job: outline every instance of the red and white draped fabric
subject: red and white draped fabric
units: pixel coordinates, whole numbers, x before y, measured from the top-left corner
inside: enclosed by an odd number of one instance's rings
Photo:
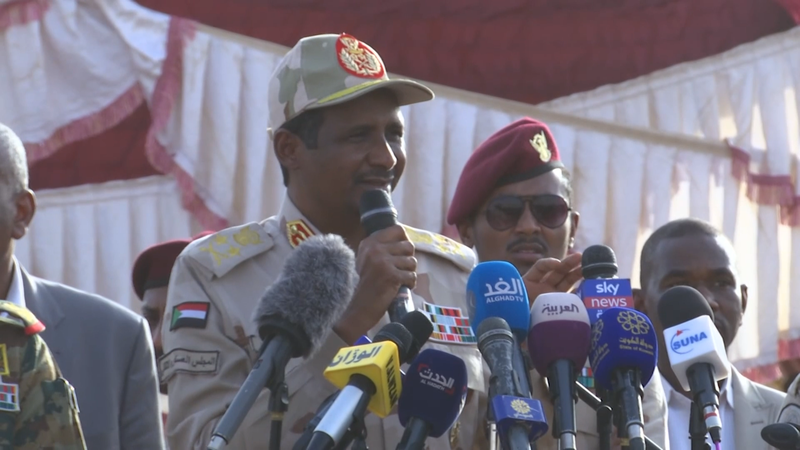
[[[71,0],[45,1],[30,0],[14,1],[0,0],[0,122],[10,126],[25,142],[29,163],[33,166],[68,144],[97,134],[117,124],[150,99],[166,53],[166,37],[171,17],[151,12],[128,1],[103,1],[91,2]],[[131,265],[138,252],[150,245],[164,240],[191,235],[198,227],[187,211],[181,207],[180,192],[173,177],[157,176],[131,180],[39,191],[37,212],[26,238],[17,243],[16,256],[34,274],[106,296],[137,311],[140,305],[131,288]]]
[[[742,184],[742,190],[758,207],[732,221],[713,215],[715,185],[703,186],[691,178],[687,184],[699,186],[691,215],[709,220],[722,227],[729,236],[737,238],[739,262],[751,291],[756,293],[745,316],[745,324],[731,352],[741,367],[753,369],[746,373],[752,377],[769,379],[777,375],[777,367],[771,364],[778,359],[800,358],[800,262],[800,185],[797,177],[800,158],[800,26],[790,30],[697,62],[682,64],[641,78],[548,102],[540,106],[567,114],[686,136],[694,136],[709,141],[726,141],[730,146],[733,172],[729,175]],[[702,175],[704,167],[692,169]]]
[[[32,164],[61,145],[111,127],[146,100],[153,118],[145,147],[150,163],[167,176],[39,192],[41,207],[27,238],[19,243],[18,256],[33,273],[105,295],[134,309],[138,306],[129,287],[130,266],[137,252],[156,241],[189,235],[196,230],[261,219],[276,212],[284,192],[280,172],[266,133],[268,77],[287,48],[212,29],[146,10],[127,0],[40,1],[0,2],[0,59],[11,64],[0,64],[0,120],[15,129],[27,144]],[[393,197],[404,223],[453,235],[443,220],[463,165],[475,147],[496,130],[525,115],[544,120],[552,127],[566,164],[574,174],[577,208],[582,215],[578,246],[605,243],[616,250],[622,274],[638,278],[638,253],[649,232],[671,219],[692,216],[709,220],[731,237],[739,255],[740,270],[752,289],[744,326],[731,354],[736,363],[755,377],[767,379],[779,358],[795,355],[800,321],[793,261],[800,255],[792,246],[798,233],[790,214],[781,214],[781,207],[790,209],[798,193],[770,195],[773,177],[792,183],[796,182],[798,53],[800,32],[793,30],[707,59],[658,72],[650,76],[535,107],[435,85],[436,101],[404,108],[409,165]],[[727,137],[737,151],[722,143]]]

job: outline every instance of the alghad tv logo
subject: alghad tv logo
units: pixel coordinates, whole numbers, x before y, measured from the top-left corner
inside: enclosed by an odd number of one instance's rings
[[[672,338],[670,342],[670,347],[675,353],[682,354],[686,354],[692,351],[692,345],[708,338],[707,334],[703,331],[696,333],[693,335],[688,335],[688,330],[680,328]]]

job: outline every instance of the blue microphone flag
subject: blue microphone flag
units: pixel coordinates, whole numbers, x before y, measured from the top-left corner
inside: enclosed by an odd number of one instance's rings
[[[438,437],[444,434],[453,424],[460,414],[466,400],[468,385],[467,367],[462,359],[452,354],[443,351],[432,349],[426,349],[419,354],[411,364],[403,381],[403,387],[398,403],[398,417],[401,424],[405,427],[412,416],[428,423],[431,427],[430,436]]]
[[[516,268],[510,263],[503,261],[488,261],[477,264],[469,277],[467,284],[467,294],[471,325],[475,333],[483,320],[489,317],[498,317],[504,319],[520,341],[526,337],[530,326],[530,304],[522,278]]]
[[[595,381],[599,387],[610,390],[612,387],[613,373],[615,369],[624,368],[639,368],[641,375],[642,385],[646,385],[652,377],[654,371],[657,364],[658,352],[658,343],[654,328],[648,317],[641,312],[628,308],[610,308],[604,312],[592,327],[590,350],[590,361],[594,374]]]

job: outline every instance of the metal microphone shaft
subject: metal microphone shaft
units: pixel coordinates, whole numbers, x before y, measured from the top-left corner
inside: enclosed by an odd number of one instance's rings
[[[578,396],[581,400],[594,410],[597,411],[603,404],[601,400],[585,387],[577,381],[575,383]],[[662,450],[660,446],[659,446],[645,435],[645,446],[646,450]]]

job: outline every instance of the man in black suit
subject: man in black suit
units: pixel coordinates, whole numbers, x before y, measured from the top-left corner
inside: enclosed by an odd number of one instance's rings
[[[0,298],[30,309],[47,327],[41,335],[52,352],[65,378],[74,386],[80,410],[80,417],[88,450],[145,449],[164,449],[158,402],[158,385],[150,334],[146,321],[131,311],[105,298],[29,275],[14,257],[15,240],[23,238],[35,212],[35,196],[28,186],[26,154],[20,139],[6,125],[0,124]]]

